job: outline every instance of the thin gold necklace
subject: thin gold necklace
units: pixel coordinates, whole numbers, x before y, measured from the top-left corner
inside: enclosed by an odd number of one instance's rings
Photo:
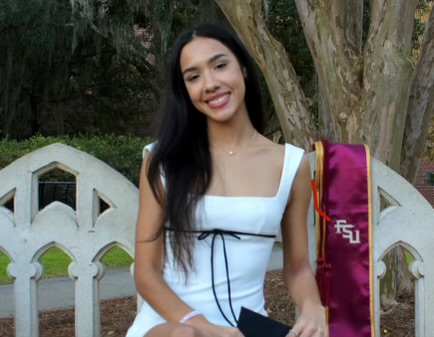
[[[247,143],[243,146],[237,150],[231,149],[233,150],[223,150],[227,155],[232,156],[236,155],[237,153],[251,145],[258,132],[255,130],[253,134]],[[212,146],[218,150],[219,150],[219,147],[222,148],[222,146],[218,146],[213,144]]]

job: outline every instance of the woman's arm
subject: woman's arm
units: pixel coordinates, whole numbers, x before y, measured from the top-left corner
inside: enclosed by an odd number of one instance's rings
[[[176,323],[180,321],[183,317],[194,310],[179,298],[166,283],[162,276],[162,271],[164,236],[162,229],[164,217],[164,211],[163,207],[156,199],[151,189],[147,176],[148,167],[150,159],[150,155],[148,151],[144,158],[140,175],[140,198],[139,211],[136,228],[135,259],[134,275],[136,287],[139,293],[167,322]],[[211,324],[203,315],[198,315],[187,321],[187,323],[207,332],[207,336],[232,336],[227,332],[232,332],[234,328],[219,327]],[[164,187],[160,184],[161,192]],[[232,334],[237,337],[239,334]]]
[[[162,276],[164,233],[162,229],[164,218],[164,211],[163,207],[156,199],[151,189],[148,179],[147,174],[150,157],[150,153],[146,152],[143,162],[140,175],[140,197],[139,210],[136,228],[135,259],[135,263],[134,276],[137,290],[142,297],[164,318],[169,322],[179,322],[180,319],[194,309],[184,303],[171,289],[164,280]],[[163,187],[160,183],[160,190],[163,191]]]
[[[286,284],[290,295],[302,313],[293,328],[298,333],[300,337],[323,337],[327,336],[326,330],[325,311],[321,303],[315,279],[309,263],[307,228],[307,218],[311,195],[311,181],[310,166],[307,157],[304,157],[295,178],[292,186],[290,199],[287,206],[282,223],[282,234],[284,254],[284,266],[283,271]]]

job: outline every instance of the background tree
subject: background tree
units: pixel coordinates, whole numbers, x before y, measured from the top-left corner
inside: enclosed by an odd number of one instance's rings
[[[285,139],[309,150],[314,140],[321,138],[336,142],[368,144],[374,156],[412,182],[415,178],[427,135],[429,122],[434,113],[434,14],[432,10],[432,1],[406,0],[387,1],[381,0],[357,1],[269,0],[235,1],[215,0],[235,29],[242,38],[262,71],[270,91]],[[317,98],[318,114],[310,107],[296,72],[284,47],[273,35],[268,23],[274,6],[296,7],[317,75],[319,88]],[[410,277],[406,271],[404,253],[399,249],[393,251],[386,263],[393,272],[382,284],[383,306],[393,302],[395,285],[400,283],[411,289]],[[424,27],[426,32],[420,42],[418,55],[413,54],[414,36],[420,34]],[[430,13],[425,25],[421,25],[421,11]]]

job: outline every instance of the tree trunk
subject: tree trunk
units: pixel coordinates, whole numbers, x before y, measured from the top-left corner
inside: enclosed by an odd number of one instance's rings
[[[376,0],[371,2],[371,21],[369,34],[364,48],[363,91],[363,117],[359,126],[360,138],[370,146],[373,155],[394,170],[399,171],[401,149],[404,132],[404,124],[406,119],[408,100],[413,72],[413,66],[410,60],[411,50],[411,40],[415,14],[418,0],[404,0],[388,1]]]
[[[374,156],[396,170],[399,170],[399,158],[409,90],[412,74],[412,66],[408,59],[411,49],[411,35],[417,0],[402,0],[384,3],[379,0],[372,1],[370,32],[362,55],[361,52],[361,27],[363,8],[363,0],[348,2],[335,0],[330,3],[298,0],[296,2],[307,40],[332,116],[328,119],[335,129],[333,133],[338,136],[335,141],[353,143],[368,143]],[[398,126],[402,132],[397,131]]]
[[[311,52],[322,88],[325,101],[330,113],[325,119],[328,123],[325,128],[332,130],[328,134],[335,135],[336,139],[329,139],[336,142],[356,143],[360,142],[360,138],[354,131],[360,126],[362,97],[361,78],[361,39],[362,35],[361,22],[363,10],[363,1],[340,1],[318,2],[302,0],[296,0],[297,7],[303,26],[307,42]]]
[[[402,151],[400,172],[409,182],[414,182],[424,148],[428,132],[428,126],[434,113],[434,11],[432,9],[429,20],[426,25],[424,37],[424,44],[417,64],[415,77],[411,89],[411,93],[409,99],[407,119],[405,125],[405,130]]]
[[[320,140],[334,140],[339,139],[339,135],[335,132],[339,129],[336,124],[336,120],[328,104],[328,101],[324,91],[323,84],[322,85],[319,79],[318,80],[318,115],[319,125],[321,125],[319,132]]]

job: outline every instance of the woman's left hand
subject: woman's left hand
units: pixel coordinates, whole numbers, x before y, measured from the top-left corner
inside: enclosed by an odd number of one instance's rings
[[[328,334],[325,315],[325,307],[318,305],[313,307],[307,308],[303,310],[300,316],[286,337],[328,337]]]

